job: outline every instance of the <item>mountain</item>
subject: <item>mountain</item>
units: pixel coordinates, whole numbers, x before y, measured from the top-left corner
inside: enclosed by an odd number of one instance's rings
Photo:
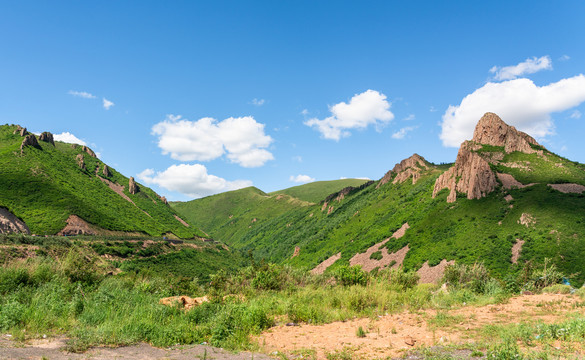
[[[204,236],[202,232],[184,220],[167,203],[166,199],[148,188],[121,174],[98,159],[89,147],[55,141],[52,134],[45,132],[37,136],[18,125],[2,125],[0,129],[0,232],[20,232],[37,234],[60,235],[86,234],[91,235],[117,235],[128,234],[190,238]]]
[[[254,187],[250,187],[197,199],[187,202],[174,202],[170,205],[191,222],[202,229],[213,238],[226,242],[236,241],[251,229],[260,225],[266,221],[287,212],[308,207],[322,200],[333,191],[338,191],[353,185],[360,186],[368,180],[352,179],[315,182],[273,192],[268,194]]]
[[[471,264],[479,260],[496,275],[502,277],[521,268],[526,262],[541,262],[548,257],[566,274],[576,274],[579,281],[585,280],[585,264],[582,260],[585,255],[585,166],[553,154],[529,136],[508,125],[495,114],[487,113],[479,120],[472,139],[462,144],[454,164],[436,166],[416,154],[398,164],[379,181],[333,193],[318,204],[299,206],[283,212],[266,212],[262,222],[252,224],[224,239],[218,231],[218,238],[236,249],[251,250],[256,256],[273,262],[286,263],[318,272],[327,271],[344,264],[359,264],[367,270],[399,266],[420,271],[422,275],[436,273],[452,261]],[[258,209],[248,204],[245,211],[252,213]],[[231,209],[227,204],[221,217],[226,217]]]

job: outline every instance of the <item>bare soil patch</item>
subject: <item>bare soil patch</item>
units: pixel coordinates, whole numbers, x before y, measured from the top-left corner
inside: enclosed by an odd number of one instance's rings
[[[526,184],[526,185],[516,180],[512,175],[503,173],[497,173],[498,180],[499,179],[502,183],[503,187],[506,189],[519,188],[523,188],[535,185],[535,183]]]
[[[515,265],[518,261],[522,248],[522,247],[525,242],[524,240],[518,239],[517,239],[511,250],[512,252],[511,262]]]
[[[454,261],[448,261],[444,258],[440,263],[435,266],[430,267],[427,260],[423,265],[417,272],[420,276],[419,283],[437,283],[443,276],[446,267],[455,263]]]
[[[512,298],[505,304],[478,306],[467,306],[452,310],[441,311],[454,320],[449,325],[439,327],[432,321],[438,314],[437,310],[423,310],[416,313],[405,312],[382,316],[375,319],[364,318],[322,325],[278,326],[270,329],[256,338],[265,353],[277,351],[288,354],[301,350],[315,350],[318,359],[326,359],[327,354],[348,349],[356,355],[366,359],[381,358],[394,358],[401,357],[407,351],[419,346],[427,347],[470,343],[479,337],[478,330],[486,325],[541,321],[549,323],[561,321],[569,313],[585,313],[585,308],[575,306],[581,299],[572,295],[544,294],[540,295],[525,295]],[[356,332],[360,325],[367,333],[365,337],[357,337]]]
[[[364,271],[370,271],[376,268],[382,269],[387,267],[393,263],[392,267],[396,267],[401,266],[409,249],[408,245],[394,253],[390,254],[386,248],[381,248],[392,238],[398,239],[402,237],[410,226],[406,222],[390,237],[379,243],[372,246],[366,250],[366,252],[354,255],[350,260],[350,266],[361,265]],[[377,251],[381,252],[382,257],[380,260],[372,259],[369,257]]]
[[[0,207],[0,234],[7,233],[21,233],[30,234],[30,231],[28,227],[23,221],[19,219],[13,214],[5,208]]]
[[[325,260],[316,267],[310,271],[313,274],[321,274],[330,266],[334,263],[341,258],[341,251]]]
[[[38,359],[45,358],[53,360],[79,360],[83,359],[102,360],[108,360],[112,359],[127,360],[159,359],[172,360],[210,359],[221,360],[233,360],[256,359],[267,360],[272,358],[264,354],[245,352],[234,354],[225,350],[205,345],[195,345],[175,346],[163,349],[153,347],[147,344],[119,347],[98,347],[90,349],[83,353],[71,353],[66,351],[67,338],[58,338],[35,340],[24,343],[18,343],[3,336],[0,339],[0,359]]]
[[[547,184],[554,189],[563,193],[581,193],[585,192],[585,186],[578,184],[574,184],[570,183],[568,184]]]

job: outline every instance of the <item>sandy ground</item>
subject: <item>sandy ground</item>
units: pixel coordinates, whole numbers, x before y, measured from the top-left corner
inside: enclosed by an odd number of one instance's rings
[[[342,351],[348,349],[356,355],[365,359],[382,358],[395,358],[403,356],[406,352],[420,346],[428,347],[473,342],[477,337],[477,330],[485,325],[517,323],[540,320],[550,322],[560,321],[568,313],[585,313],[585,309],[574,306],[581,299],[570,295],[542,294],[544,295],[526,295],[513,298],[506,304],[490,305],[478,307],[469,306],[442,312],[443,317],[448,319],[439,327],[437,310],[425,310],[414,313],[406,312],[382,316],[375,319],[358,319],[322,325],[278,326],[270,329],[256,339],[265,353],[277,351],[287,354],[293,354],[303,350],[315,350],[318,359],[326,359],[326,354]],[[355,334],[360,326],[368,333],[362,339]]]
[[[0,336],[0,359],[20,359],[77,360],[85,359],[100,360],[109,360],[113,359],[126,360],[158,359],[175,360],[209,359],[222,360],[243,360],[247,359],[266,360],[271,358],[266,355],[255,353],[244,352],[233,354],[224,350],[204,345],[178,346],[166,349],[159,349],[146,344],[122,347],[103,347],[93,348],[84,353],[71,353],[64,351],[67,339],[63,338],[35,340],[23,345],[10,340],[5,336]]]

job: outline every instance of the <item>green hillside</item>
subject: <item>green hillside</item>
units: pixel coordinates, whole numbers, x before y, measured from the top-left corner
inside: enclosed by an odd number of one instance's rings
[[[21,153],[20,147],[24,137],[14,133],[18,127],[14,125],[0,126],[0,205],[24,221],[34,234],[56,234],[66,226],[66,222],[70,215],[76,215],[93,226],[107,231],[139,233],[157,236],[173,234],[178,237],[187,238],[204,235],[193,226],[186,226],[176,219],[177,213],[169,206],[152,190],[138,183],[139,191],[133,195],[128,191],[129,179],[111,168],[109,176],[103,173],[104,163],[97,158],[92,156],[81,147],[60,142],[53,143],[40,141],[38,147],[26,146]],[[127,199],[112,190],[105,181],[124,186],[123,193]],[[78,163],[78,155],[83,155],[84,169]]]
[[[324,200],[327,195],[337,192],[346,187],[352,186],[353,187],[357,187],[367,182],[369,180],[359,179],[340,179],[342,180],[323,181],[319,181],[293,187],[269,193],[269,195],[284,194],[306,201],[314,203],[318,203]]]
[[[215,239],[228,243],[233,239],[240,238],[251,229],[274,217],[292,210],[306,207],[313,204],[283,194],[269,195],[254,187],[250,187],[242,189],[223,193],[187,202],[181,202],[171,203],[172,207],[179,212],[187,219]]]

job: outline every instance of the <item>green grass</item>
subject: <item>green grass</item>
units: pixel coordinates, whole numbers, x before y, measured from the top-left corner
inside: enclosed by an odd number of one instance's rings
[[[2,173],[0,180],[0,206],[4,207],[23,220],[29,227],[32,233],[41,234],[55,234],[65,226],[67,218],[73,213],[88,222],[106,230],[138,233],[157,236],[172,233],[179,237],[186,238],[204,235],[194,227],[186,227],[175,219],[176,212],[169,206],[164,204],[155,192],[140,184],[140,192],[133,194],[128,193],[128,178],[112,169],[108,180],[125,186],[124,192],[135,204],[129,202],[113,191],[99,179],[104,176],[100,171],[96,176],[96,169],[103,170],[104,163],[83,152],[81,147],[74,148],[69,144],[58,142],[54,145],[44,142],[39,142],[42,150],[31,147],[24,148],[24,154],[20,154],[20,144],[23,138],[12,133],[16,126],[0,125],[0,166]],[[86,170],[81,169],[76,162],[77,154],[84,154]]]
[[[367,182],[369,180],[357,179],[340,179],[342,180],[322,181],[318,181],[281,190],[276,191],[269,193],[271,195],[284,194],[306,201],[314,203],[322,202],[326,197],[326,196],[339,191],[348,186],[357,187]]]

